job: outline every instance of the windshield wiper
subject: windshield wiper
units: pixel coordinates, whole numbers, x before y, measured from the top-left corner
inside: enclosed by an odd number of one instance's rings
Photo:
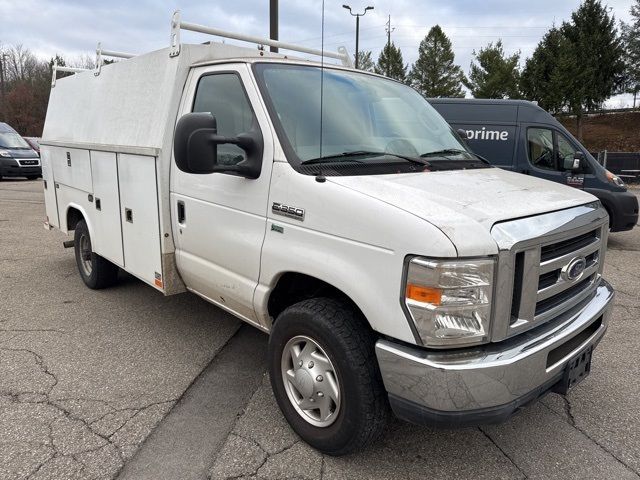
[[[441,150],[424,153],[419,156],[422,158],[440,155],[449,160],[451,160],[450,157],[447,157],[446,154],[468,154],[472,155],[478,159],[485,164],[490,165],[490,162],[483,157],[473,152],[465,150],[459,149],[445,149]]]
[[[430,163],[422,158],[406,156],[389,152],[379,151],[371,151],[360,150],[356,151],[350,151],[339,154],[314,158],[301,162],[301,165],[308,165],[322,163],[326,162],[327,160],[363,156],[375,157],[382,156],[390,156],[408,161],[414,163],[426,166],[430,166]],[[358,163],[364,163],[363,161]]]
[[[429,152],[421,154],[420,157],[422,158],[447,154],[455,154],[466,153],[464,154],[472,153],[465,150],[458,149],[454,149],[450,148],[451,149],[445,149],[434,151]]]

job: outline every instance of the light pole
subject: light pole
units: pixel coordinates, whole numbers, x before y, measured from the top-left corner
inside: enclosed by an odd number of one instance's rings
[[[5,59],[7,56],[7,54],[3,52],[0,52],[0,112],[0,119],[4,119],[5,115]]]
[[[278,0],[270,0],[270,39],[275,40],[279,40],[279,28],[278,22],[279,18],[278,7]],[[279,48],[271,46],[269,51],[277,53]]]
[[[375,8],[371,6],[368,6],[365,8],[363,13],[359,14],[352,11],[351,7],[347,5],[343,5],[343,8],[349,10],[350,14],[356,17],[356,32],[355,55],[355,68],[358,69],[358,65],[359,35],[359,23],[360,17],[365,15],[369,11]]]

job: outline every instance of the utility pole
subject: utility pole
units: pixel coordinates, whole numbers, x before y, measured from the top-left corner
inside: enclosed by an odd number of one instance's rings
[[[0,96],[1,100],[0,119],[4,119],[5,115],[5,81],[4,77],[5,67],[5,59],[7,55],[3,52],[0,52]]]
[[[279,34],[278,30],[279,26],[278,21],[279,14],[278,13],[278,0],[270,0],[270,39],[275,40],[279,40]],[[269,51],[276,53],[278,52],[278,47],[271,46]]]
[[[386,24],[387,42],[387,55],[386,76],[389,77],[390,75],[390,61],[389,59],[391,43],[391,33],[396,29],[391,27],[391,18],[389,14],[388,21]]]
[[[356,30],[355,53],[355,68],[358,69],[359,57],[358,59],[359,45],[359,23],[360,17],[365,15],[369,10],[373,10],[375,8],[371,6],[366,7],[363,13],[359,14],[353,14],[351,7],[347,5],[343,5],[343,8],[349,10],[350,14],[356,17]]]

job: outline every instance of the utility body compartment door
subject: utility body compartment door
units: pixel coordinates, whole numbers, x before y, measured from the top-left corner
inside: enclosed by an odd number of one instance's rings
[[[48,227],[54,227],[59,228],[60,226],[58,215],[58,210],[56,194],[56,190],[52,168],[50,147],[43,145],[41,149],[41,162],[43,182],[45,205]]]
[[[153,286],[162,289],[162,273],[156,175],[156,157],[125,154],[118,154],[117,166],[118,170],[120,195],[120,212],[125,270],[129,272]]]
[[[264,144],[262,169],[258,179],[248,179],[223,173],[203,174],[191,174],[179,170],[172,158],[171,183],[171,209],[173,233],[176,243],[176,259],[181,276],[188,288],[216,304],[253,323],[257,322],[253,302],[253,296],[259,277],[261,249],[265,234],[269,187],[273,157],[273,140],[267,116],[248,66],[244,64],[224,65],[193,68],[183,99],[180,115],[195,111],[210,112],[216,117],[219,135],[235,136],[254,127],[260,129]],[[244,152],[234,145],[220,145],[218,149],[218,158],[226,162],[240,162]]]
[[[120,200],[118,184],[118,173],[116,153],[110,152],[90,151],[94,198],[93,207],[95,217],[94,234],[92,241],[93,250],[98,254],[119,266],[124,268],[124,263],[120,209]]]
[[[54,182],[89,193],[93,191],[89,150],[61,147],[49,147],[50,151],[50,162],[53,167]]]

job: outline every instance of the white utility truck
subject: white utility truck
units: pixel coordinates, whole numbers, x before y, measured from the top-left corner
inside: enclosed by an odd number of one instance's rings
[[[589,373],[592,351],[606,331],[614,292],[602,276],[608,231],[608,215],[594,196],[573,188],[492,167],[472,153],[420,94],[404,84],[350,68],[347,52],[323,53],[274,41],[242,36],[182,21],[177,13],[173,16],[170,47],[102,66],[54,80],[41,144],[47,226],[72,234],[79,274],[90,289],[112,286],[122,268],[167,296],[188,290],[269,334],[269,373],[275,397],[289,424],[305,441],[324,452],[337,456],[364,447],[379,435],[390,410],[402,419],[423,424],[462,425],[501,421],[550,390],[564,393]],[[185,29],[324,56],[319,62],[220,43],[189,45],[180,43],[180,31]],[[343,65],[328,65],[324,58],[343,60]]]

